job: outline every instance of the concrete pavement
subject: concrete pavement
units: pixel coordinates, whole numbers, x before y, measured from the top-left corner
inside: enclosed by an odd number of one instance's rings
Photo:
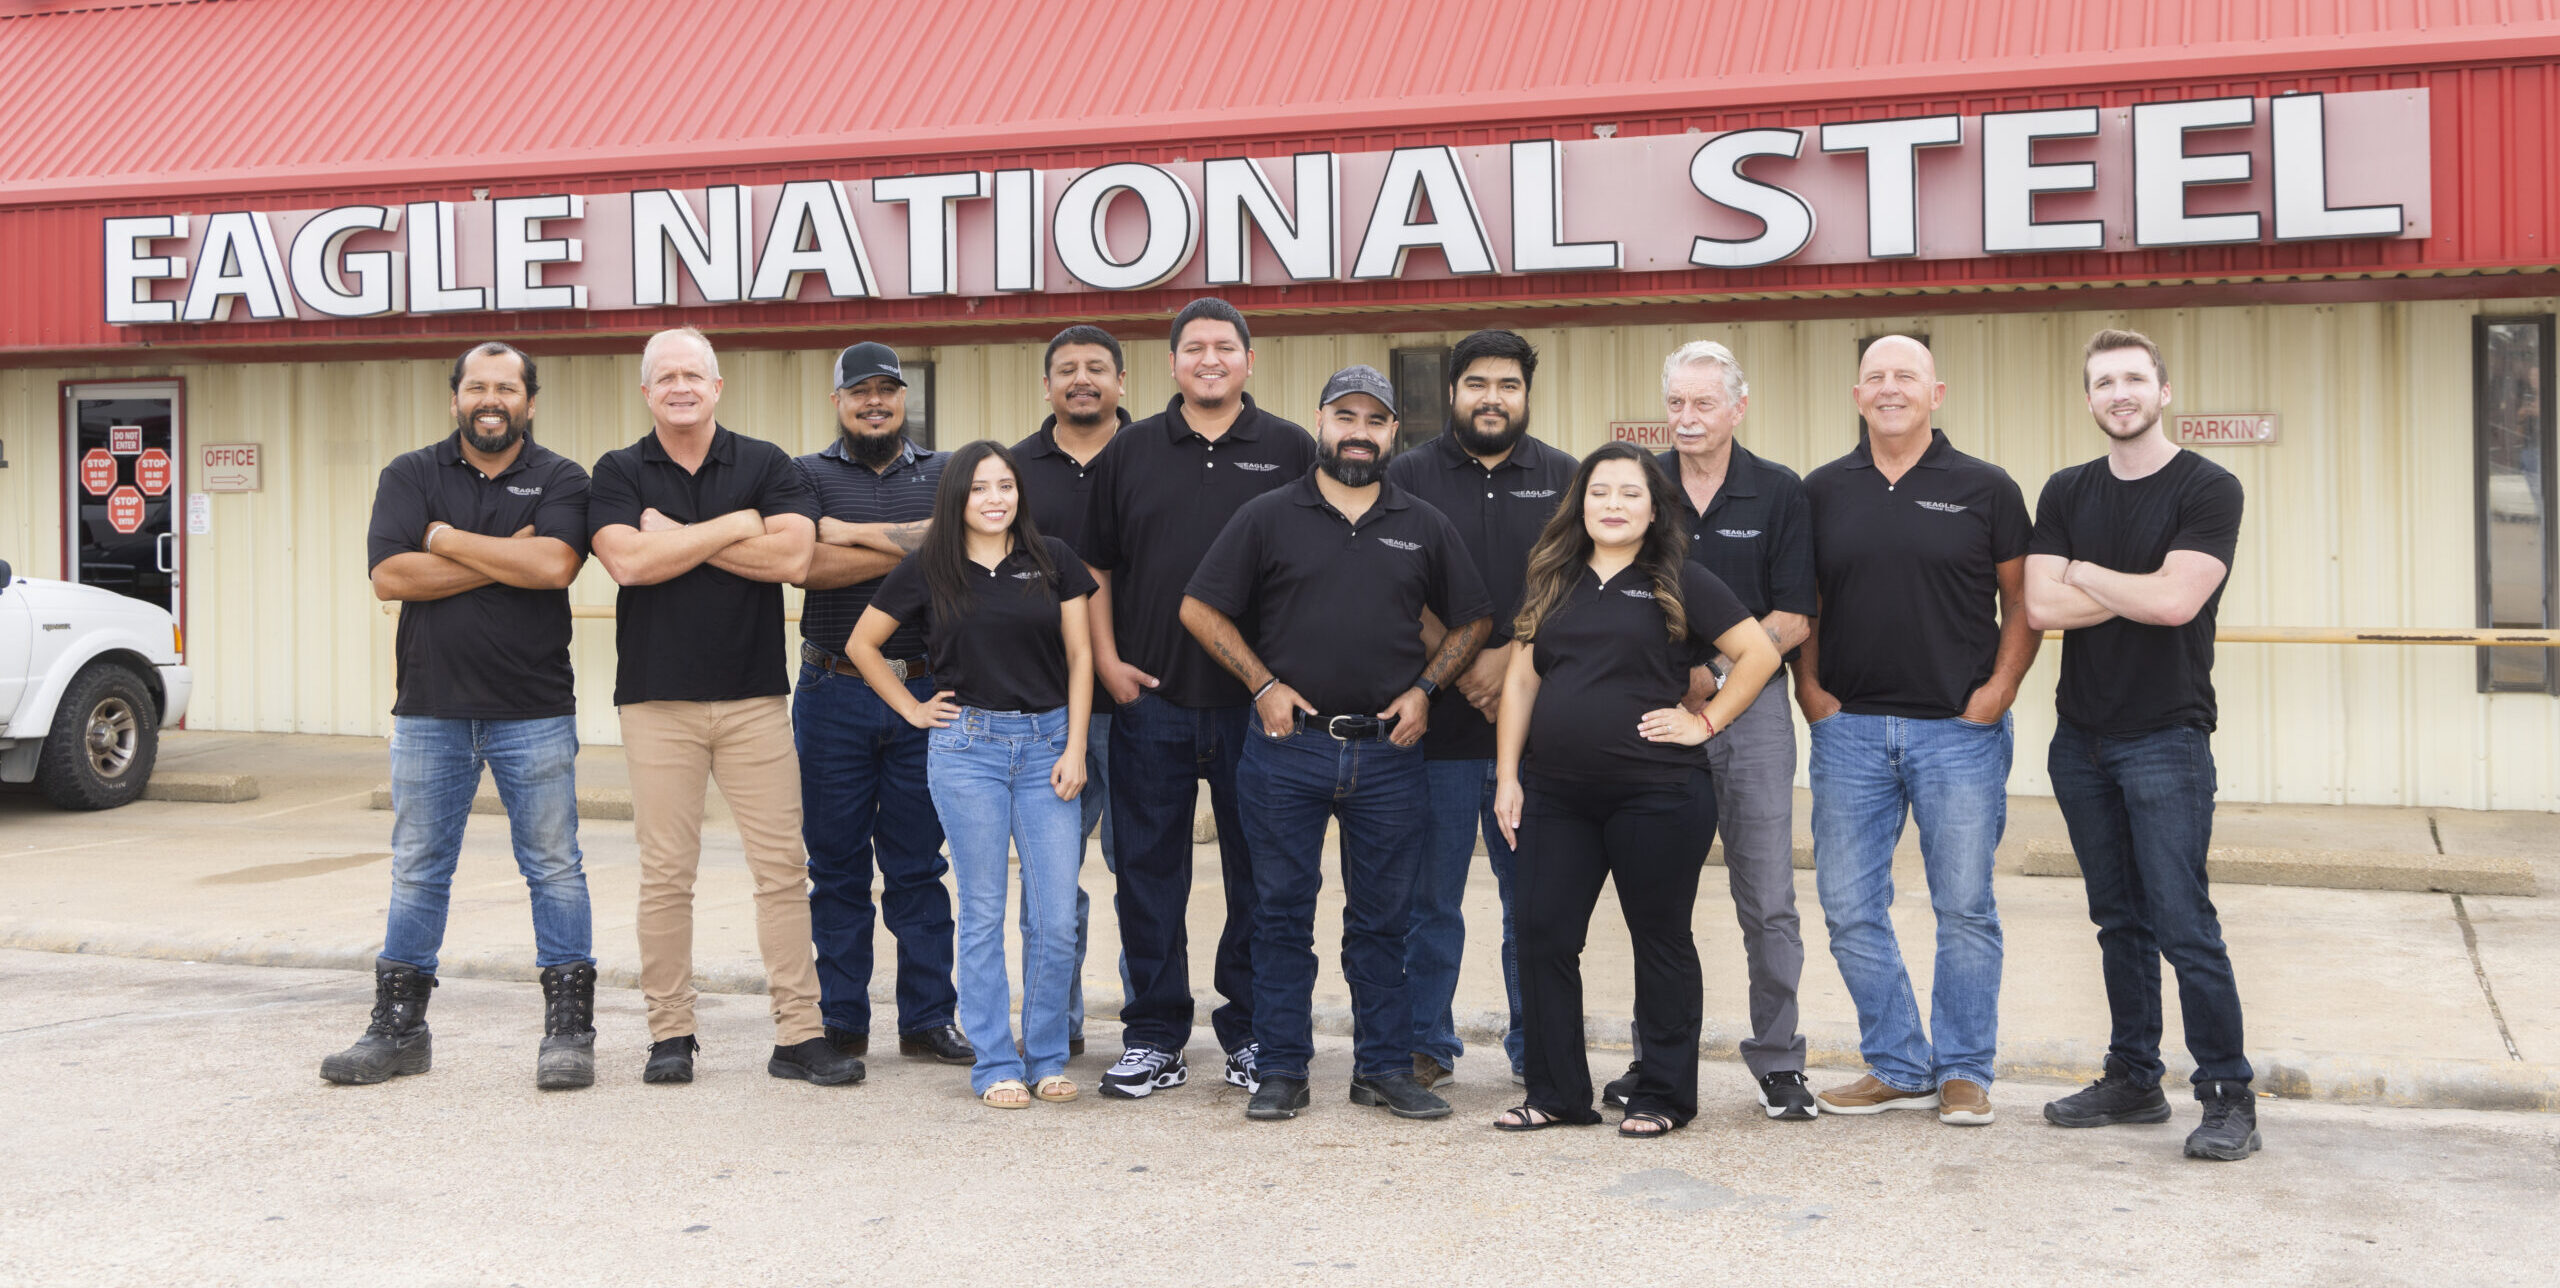
[[[188,733],[169,740],[165,761],[174,767],[249,766],[264,794],[242,805],[146,801],[102,815],[59,814],[29,795],[0,796],[0,947],[363,970],[379,946],[388,885],[388,815],[366,807],[386,763],[379,739]],[[2560,899],[2231,884],[2216,890],[2243,991],[2262,1090],[2297,1098],[2476,1108],[2560,1109]],[[2096,950],[2077,880],[2027,875],[2006,848],[1997,887],[2008,942],[2001,1039],[2002,1077],[2094,1077],[2106,1029]],[[2440,848],[2506,856],[2534,867],[2541,890],[2560,891],[2560,864],[2548,815],[2225,806],[2220,836],[2308,849]],[[458,877],[444,975],[531,979],[530,921],[499,818],[474,821]],[[715,796],[697,902],[697,969],[707,990],[754,993],[762,987],[744,864]],[[588,819],[581,831],[596,914],[596,949],[608,984],[635,980],[636,856],[628,823]],[[1471,1049],[1461,1075],[1491,1083],[1504,1073],[1493,1039],[1501,1022],[1493,888],[1481,866],[1468,896],[1469,948],[1457,1009]],[[1711,868],[1696,915],[1706,975],[1708,1054],[1729,1058],[1742,1031],[1745,974],[1730,904]],[[1854,1015],[1830,959],[1809,872],[1798,875],[1808,952],[1802,1007],[1817,1063],[1856,1065]],[[1586,957],[1589,1026],[1596,1043],[1623,1043],[1632,990],[1626,938],[1605,899]],[[1085,967],[1097,1051],[1116,1040],[1111,877],[1089,861],[1083,879],[1095,896],[1094,952]],[[1909,838],[1895,917],[1919,988],[1928,988],[1930,912]],[[1320,1028],[1348,1033],[1348,996],[1332,963],[1340,916],[1337,890],[1318,919]],[[1214,857],[1196,866],[1193,943],[1213,943],[1221,913]],[[2049,803],[2020,799],[2011,830],[2021,841],[2059,832]],[[1747,1095],[1739,1065],[1710,1067],[1708,1095]],[[884,933],[874,995],[889,999],[892,942]],[[1210,1000],[1207,955],[1195,951],[1196,993]],[[608,749],[594,749],[595,779],[617,766]],[[2168,1043],[2174,1067],[2182,1062],[2173,1006]]]

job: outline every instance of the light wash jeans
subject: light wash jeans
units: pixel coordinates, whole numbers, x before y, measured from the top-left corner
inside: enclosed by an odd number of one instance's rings
[[[1068,1057],[1068,987],[1075,968],[1075,899],[1081,844],[1078,804],[1058,798],[1048,778],[1068,742],[1066,709],[1029,714],[962,708],[949,726],[929,733],[928,754],[929,788],[948,843],[959,896],[957,963],[960,1026],[978,1052],[970,1083],[979,1095],[1005,1078],[1031,1082],[1063,1071]],[[1018,852],[1027,925],[1023,938],[1021,1049],[1016,1051],[1005,944],[1010,847]]]
[[[538,967],[592,962],[590,904],[578,846],[574,767],[578,747],[574,716],[494,721],[397,715],[390,742],[392,805],[392,888],[382,957],[434,975],[447,922],[451,882],[484,763],[506,810],[516,860],[530,890]]]
[[[1994,853],[2005,828],[2006,784],[2014,747],[2010,716],[1993,725],[1840,712],[1812,724],[1810,772],[1817,885],[1835,958],[1859,1016],[1863,1056],[1877,1078],[1907,1093],[1934,1090],[1949,1079],[1966,1079],[1988,1088],[1992,1082],[2003,949],[1992,884]],[[1938,936],[1930,1017],[1925,1031],[1889,914],[1894,897],[1891,861],[1907,814],[1917,825]]]

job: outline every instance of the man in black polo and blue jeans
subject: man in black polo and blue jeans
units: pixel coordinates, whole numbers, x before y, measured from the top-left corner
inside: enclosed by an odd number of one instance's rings
[[[1383,479],[1398,427],[1392,387],[1375,369],[1356,365],[1333,375],[1320,396],[1318,469],[1240,508],[1190,579],[1181,611],[1184,627],[1252,693],[1255,719],[1236,772],[1258,904],[1253,931],[1254,1032],[1260,1048],[1259,1081],[1246,1114],[1256,1120],[1290,1119],[1307,1105],[1312,1041],[1313,936],[1327,823],[1339,819],[1343,887],[1342,963],[1352,997],[1355,1061],[1349,1099],[1409,1118],[1446,1117],[1451,1106],[1414,1076],[1405,962],[1429,799],[1421,747],[1433,694],[1453,682],[1489,633],[1491,605],[1457,532],[1440,512]],[[1426,610],[1448,628],[1427,653],[1421,621]]]
[[[898,1045],[901,1053],[966,1066],[976,1055],[955,1027],[955,927],[942,854],[943,832],[927,789],[927,733],[910,725],[875,694],[844,655],[851,631],[888,572],[922,540],[946,455],[916,446],[905,434],[906,385],[898,358],[889,346],[865,341],[838,354],[832,398],[841,432],[824,450],[794,459],[820,504],[817,543],[807,579],[793,717],[812,890],[810,908],[827,1039],[846,1055],[866,1055],[871,1019],[869,987],[874,961],[872,884],[875,854],[882,884],[879,916],[897,940]],[[920,701],[934,694],[921,629],[910,623],[891,636],[883,654]]]
[[[2027,549],[2026,609],[2036,629],[2066,631],[2049,773],[2082,873],[2099,942],[2113,1028],[2102,1078],[2088,1088],[2045,1106],[2045,1119],[2064,1128],[2165,1122],[2172,1112],[2162,1091],[2160,958],[2174,968],[2202,1123],[2186,1140],[2187,1156],[2234,1162],[2260,1149],[2238,991],[2206,880],[2216,778],[2210,744],[2217,708],[2210,677],[2219,597],[2237,547],[2243,489],[2230,472],[2166,439],[2159,424],[2171,392],[2158,346],[2136,331],[2103,330],[2085,347],[2084,374],[2089,410],[2109,440],[2107,456],[2055,473],[2045,486]]]

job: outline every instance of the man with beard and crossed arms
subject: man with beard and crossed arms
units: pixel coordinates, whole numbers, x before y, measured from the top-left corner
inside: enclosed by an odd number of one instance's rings
[[[975,1052],[956,1029],[955,926],[942,849],[944,833],[927,789],[927,731],[912,725],[874,692],[845,654],[853,629],[889,572],[921,542],[947,456],[915,445],[905,434],[907,386],[894,349],[863,341],[837,355],[832,400],[841,432],[824,450],[794,460],[819,502],[818,541],[806,579],[793,718],[812,889],[810,907],[827,1038],[846,1055],[866,1055],[871,1021],[869,989],[874,963],[874,911],[871,895],[875,855],[882,886],[878,915],[896,939],[898,1032],[900,1053],[958,1065],[974,1064]],[[909,622],[892,634],[881,650],[891,669],[920,702],[936,693],[920,623]]]
[[[1191,577],[1181,609],[1182,623],[1253,695],[1256,719],[1237,772],[1257,898],[1253,940],[1254,1027],[1261,1058],[1248,1118],[1285,1121],[1306,1107],[1312,1045],[1311,998],[1318,966],[1313,941],[1327,824],[1338,821],[1343,890],[1342,971],[1352,994],[1355,1067],[1348,1098],[1408,1118],[1444,1118],[1452,1107],[1413,1075],[1405,963],[1428,801],[1421,749],[1432,695],[1455,679],[1489,632],[1490,601],[1451,523],[1435,509],[1383,480],[1397,425],[1392,385],[1372,367],[1352,366],[1334,374],[1319,398],[1319,467],[1290,486],[1256,498],[1237,512]],[[1424,613],[1449,624],[1437,646],[1425,651]]]
[[[458,854],[484,762],[506,807],[515,857],[529,888],[547,1020],[536,1066],[542,1089],[582,1088],[593,1083],[593,962],[590,905],[576,837],[575,760],[577,747],[567,587],[586,558],[589,478],[584,468],[530,440],[538,381],[533,359],[494,340],[475,346],[457,360],[450,377],[454,431],[442,441],[395,458],[380,475],[368,539],[372,583],[379,598],[404,604],[397,630],[392,772],[392,890],[371,1026],[354,1046],[322,1062],[322,1077],[339,1084],[369,1084],[428,1071],[432,1049],[425,1014],[436,973]]]
[[[1170,367],[1177,394],[1162,412],[1128,425],[1094,460],[1087,528],[1079,550],[1101,585],[1091,610],[1096,675],[1116,705],[1109,745],[1110,809],[1119,866],[1115,903],[1132,994],[1123,1010],[1124,1052],[1100,1082],[1101,1095],[1134,1099],[1188,1080],[1183,1054],[1193,1023],[1187,928],[1194,810],[1200,779],[1210,784],[1226,909],[1216,955],[1215,986],[1227,1003],[1211,1015],[1231,1086],[1256,1086],[1251,949],[1255,894],[1237,803],[1236,770],[1253,708],[1251,692],[1203,651],[1178,619],[1184,588],[1229,518],[1249,500],[1302,478],[1314,461],[1315,445],[1302,427],[1261,410],[1244,390],[1254,361],[1245,317],[1223,300],[1203,297],[1177,314],[1170,339]]]
[[[1481,836],[1501,906],[1501,967],[1508,1009],[1503,1048],[1514,1081],[1521,1081],[1524,1055],[1512,901],[1513,852],[1492,813],[1495,761],[1493,723],[1512,649],[1510,627],[1522,597],[1528,552],[1557,508],[1578,466],[1574,456],[1529,436],[1528,399],[1539,357],[1528,341],[1508,330],[1481,330],[1460,340],[1450,351],[1449,416],[1445,432],[1389,462],[1387,481],[1431,505],[1451,521],[1492,603],[1491,633],[1473,662],[1433,698],[1424,746],[1428,800],[1425,857],[1416,875],[1406,965],[1415,1028],[1411,1048],[1414,1077],[1428,1089],[1449,1081],[1462,1048],[1452,1014],[1465,933],[1461,909],[1472,855]],[[1424,645],[1436,648],[1443,630],[1436,619],[1426,619]]]
[[[1132,418],[1119,404],[1124,390],[1125,366],[1121,345],[1109,332],[1095,326],[1077,325],[1065,329],[1051,340],[1044,359],[1043,390],[1052,412],[1037,430],[1011,447],[1019,476],[1018,485],[1036,531],[1076,547],[1083,539],[1095,457]],[[1106,871],[1118,872],[1108,818],[1108,744],[1112,718],[1107,696],[1097,693],[1089,723],[1086,785],[1079,797],[1082,835],[1089,838],[1100,830],[1100,848]],[[1070,1055],[1081,1055],[1085,1049],[1082,968],[1089,940],[1090,897],[1079,884],[1076,895],[1075,971],[1069,986]],[[1124,1006],[1129,993],[1125,964],[1122,973]]]

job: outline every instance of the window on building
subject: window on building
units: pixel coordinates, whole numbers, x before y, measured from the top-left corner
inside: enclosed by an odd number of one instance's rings
[[[2554,418],[2549,396],[2554,370],[2554,317],[2542,316],[2481,316],[2474,319],[2475,377],[2476,545],[2480,626],[2550,630],[2553,626],[2555,548],[2550,509],[2554,466]],[[2553,650],[2524,647],[2479,648],[2479,687],[2482,692],[2556,692]]]
[[[1397,446],[1400,451],[1428,441],[1444,430],[1449,410],[1447,365],[1450,349],[1442,347],[1392,349],[1389,374],[1398,402],[1400,427]]]
[[[902,361],[900,366],[908,385],[904,431],[909,439],[920,447],[945,450],[958,446],[958,442],[947,444],[936,442],[935,399],[935,364],[931,361]]]

